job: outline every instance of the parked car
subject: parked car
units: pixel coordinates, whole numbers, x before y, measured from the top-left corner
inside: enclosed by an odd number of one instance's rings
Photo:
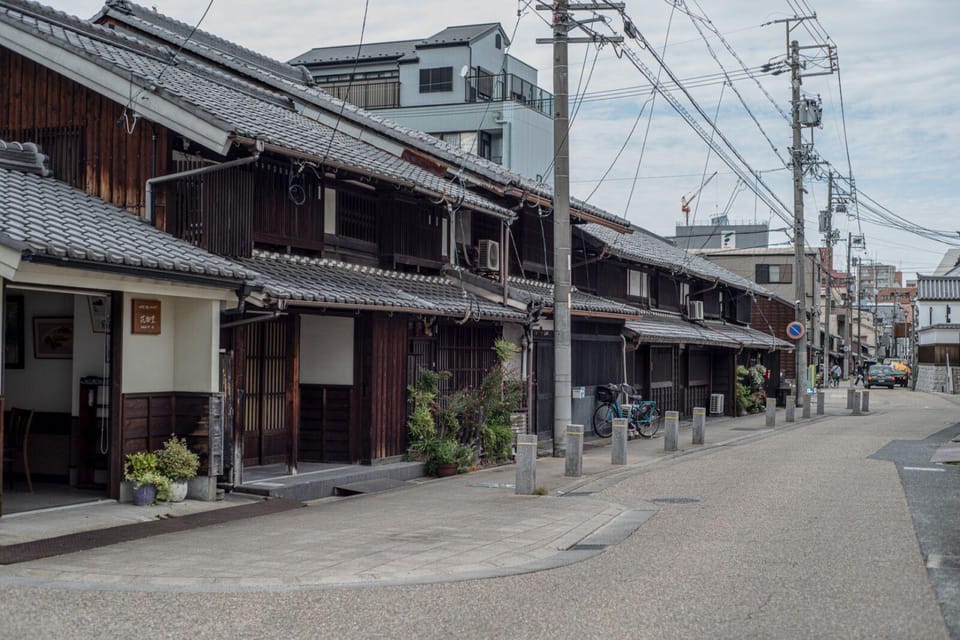
[[[895,387],[896,382],[893,368],[888,365],[873,365],[867,371],[865,382],[865,387],[868,389],[874,386],[885,386],[891,389]]]
[[[907,387],[909,380],[909,372],[897,367],[891,367],[892,369],[894,380],[896,385],[903,387]]]

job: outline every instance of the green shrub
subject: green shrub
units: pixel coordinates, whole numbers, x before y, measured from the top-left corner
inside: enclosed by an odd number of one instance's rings
[[[199,468],[199,456],[190,450],[185,439],[173,436],[164,443],[162,450],[157,451],[157,470],[172,481],[187,480],[196,476]]]
[[[510,424],[487,424],[482,427],[481,432],[481,443],[485,457],[492,461],[499,462],[510,459],[513,434]]]

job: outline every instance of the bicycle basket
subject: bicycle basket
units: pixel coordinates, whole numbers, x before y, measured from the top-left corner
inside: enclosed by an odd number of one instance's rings
[[[603,402],[608,403],[614,401],[614,391],[607,386],[597,386],[595,395],[597,402]]]

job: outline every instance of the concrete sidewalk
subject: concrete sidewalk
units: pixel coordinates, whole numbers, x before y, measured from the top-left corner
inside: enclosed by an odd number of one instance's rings
[[[654,503],[615,503],[592,495],[630,475],[679,456],[692,455],[822,420],[845,419],[845,389],[828,391],[827,415],[797,422],[785,425],[783,409],[778,411],[776,429],[767,429],[764,416],[707,419],[706,445],[692,445],[690,423],[681,425],[680,452],[664,453],[662,432],[652,440],[639,439],[628,442],[628,466],[611,466],[609,445],[586,448],[581,478],[564,477],[564,459],[538,459],[536,484],[550,490],[547,496],[518,496],[514,494],[515,466],[509,465],[443,479],[419,479],[402,490],[309,502],[304,508],[107,546],[76,553],[0,567],[0,584],[99,589],[186,591],[279,591],[344,586],[426,583],[508,575],[557,567],[583,560],[626,538],[658,510]],[[42,520],[59,514],[40,514],[2,520],[3,540],[18,540],[18,529],[42,529]],[[127,505],[112,505],[114,509],[129,510]],[[882,411],[882,400],[872,407]]]

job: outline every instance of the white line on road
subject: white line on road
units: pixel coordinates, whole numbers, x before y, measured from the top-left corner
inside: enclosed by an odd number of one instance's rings
[[[945,470],[941,468],[917,467],[903,466],[903,470],[925,471],[940,472],[944,472]]]

